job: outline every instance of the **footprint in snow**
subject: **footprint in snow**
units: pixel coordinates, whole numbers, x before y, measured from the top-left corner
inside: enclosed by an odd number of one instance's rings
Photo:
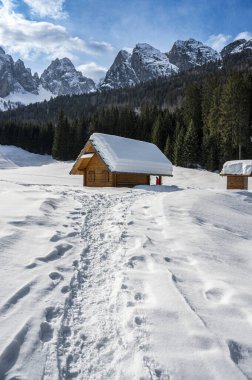
[[[56,272],[51,272],[49,275],[50,278],[54,281],[58,281],[58,282],[64,279],[63,278],[63,277],[60,273]]]
[[[40,330],[39,337],[42,342],[46,342],[50,341],[53,337],[53,330],[51,326],[48,322],[42,322],[40,326]]]
[[[97,342],[96,347],[98,350],[99,350],[104,347],[105,347],[109,340],[108,337],[104,337],[102,338]]]
[[[70,287],[68,286],[63,286],[61,289],[61,293],[64,294],[68,293],[69,291],[70,293]]]
[[[142,293],[138,292],[137,292],[134,297],[135,300],[139,301],[144,299],[144,295]]]
[[[68,251],[73,247],[71,244],[66,243],[62,243],[62,244],[57,245],[49,254],[43,257],[38,257],[37,259],[40,261],[44,262],[48,262],[56,260],[62,257]]]
[[[164,260],[167,262],[171,262],[172,260],[172,259],[168,257],[164,257]]]
[[[224,292],[223,289],[217,288],[214,288],[207,290],[205,293],[206,298],[211,301],[216,302],[221,302],[224,296]]]
[[[26,266],[24,267],[27,269],[32,269],[38,266],[37,265],[37,264],[33,262],[34,263],[29,264]]]
[[[139,326],[143,324],[144,323],[144,319],[138,316],[136,318],[135,316],[134,322],[135,320],[135,324]]]
[[[130,258],[127,264],[127,266],[133,268],[137,267],[141,265],[145,262],[145,257],[140,255],[141,256],[134,256]]]
[[[46,310],[45,315],[46,321],[49,323],[60,316],[62,313],[61,309],[58,307],[48,307]]]

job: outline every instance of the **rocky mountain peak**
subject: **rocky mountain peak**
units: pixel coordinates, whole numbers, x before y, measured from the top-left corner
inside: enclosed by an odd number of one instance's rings
[[[24,90],[31,93],[38,94],[38,86],[32,75],[31,70],[30,68],[26,68],[23,61],[19,59],[14,63],[14,76],[17,82],[22,86]]]
[[[252,53],[252,39],[248,40],[244,39],[240,39],[235,41],[234,41],[229,44],[222,49],[221,54],[222,58],[224,58],[229,55],[239,53],[246,52],[251,55]]]
[[[200,66],[204,64],[221,58],[220,54],[209,46],[203,44],[203,43],[192,38],[188,38],[190,39],[184,41],[180,40],[176,41],[167,55],[172,63],[178,67],[180,71],[187,70],[196,66]]]
[[[84,77],[81,72],[77,71],[71,60],[67,58],[61,59],[55,59],[41,75],[41,83],[43,87],[51,92],[56,95],[64,95],[71,94],[69,95],[87,93],[95,90],[95,84],[93,80],[88,78]]]
[[[103,88],[115,88],[126,87],[162,76],[168,76],[177,71],[178,69],[170,63],[168,57],[152,46],[146,43],[138,43],[133,50],[132,55],[125,50],[121,50],[116,57],[112,65],[108,71],[105,78],[100,87]]]
[[[106,74],[105,79],[101,82],[100,87],[102,89],[107,88],[117,88],[128,87],[137,84],[139,81],[131,65],[131,54],[125,50],[121,50],[117,55],[112,65]]]
[[[5,53],[4,49],[0,46],[0,53],[1,55],[5,55]]]

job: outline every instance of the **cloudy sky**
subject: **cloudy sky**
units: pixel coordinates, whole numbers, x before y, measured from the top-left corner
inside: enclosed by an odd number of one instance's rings
[[[111,65],[117,52],[123,48],[132,48],[138,42],[147,42],[164,52],[169,50],[175,40],[193,38],[202,41],[219,50],[226,44],[240,37],[251,38],[252,0],[0,0],[0,45],[16,59],[21,57],[27,66],[40,73],[55,58],[69,57],[73,62],[85,75],[96,79],[104,75],[105,70]]]

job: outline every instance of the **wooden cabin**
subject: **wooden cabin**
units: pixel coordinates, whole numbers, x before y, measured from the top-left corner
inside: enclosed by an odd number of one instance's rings
[[[222,176],[226,176],[227,178],[227,189],[230,190],[240,189],[241,190],[247,190],[248,188],[248,178],[252,176],[252,160],[237,160],[235,161],[229,161],[225,163],[222,170],[220,174]]]
[[[172,164],[160,150],[156,145],[141,141],[110,135],[98,133],[94,133],[89,139],[80,153],[70,172],[71,175],[83,175],[83,185],[91,187],[132,187],[136,185],[150,185],[150,175],[161,177],[164,176],[172,176]]]

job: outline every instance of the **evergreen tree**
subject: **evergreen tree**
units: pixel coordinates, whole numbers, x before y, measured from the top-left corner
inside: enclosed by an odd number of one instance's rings
[[[152,143],[156,145],[162,150],[162,149],[164,145],[164,125],[162,115],[160,114],[155,121],[152,129],[151,140]]]
[[[188,167],[194,167],[197,162],[199,162],[198,140],[198,135],[197,130],[194,124],[193,120],[191,120],[191,121],[188,128],[184,138],[184,155],[185,165]]]
[[[185,165],[184,146],[184,131],[182,127],[179,132],[177,134],[175,143],[174,148],[174,157],[173,155],[174,164],[178,166],[183,166]]]
[[[69,123],[67,118],[65,116],[63,110],[61,110],[59,117],[58,122],[55,128],[55,132],[52,150],[52,155],[55,159],[62,160],[68,160],[72,158],[71,153],[72,136]]]
[[[173,153],[174,155],[173,144],[172,139],[170,135],[169,134],[166,140],[164,151],[165,156],[171,161],[173,160]]]

